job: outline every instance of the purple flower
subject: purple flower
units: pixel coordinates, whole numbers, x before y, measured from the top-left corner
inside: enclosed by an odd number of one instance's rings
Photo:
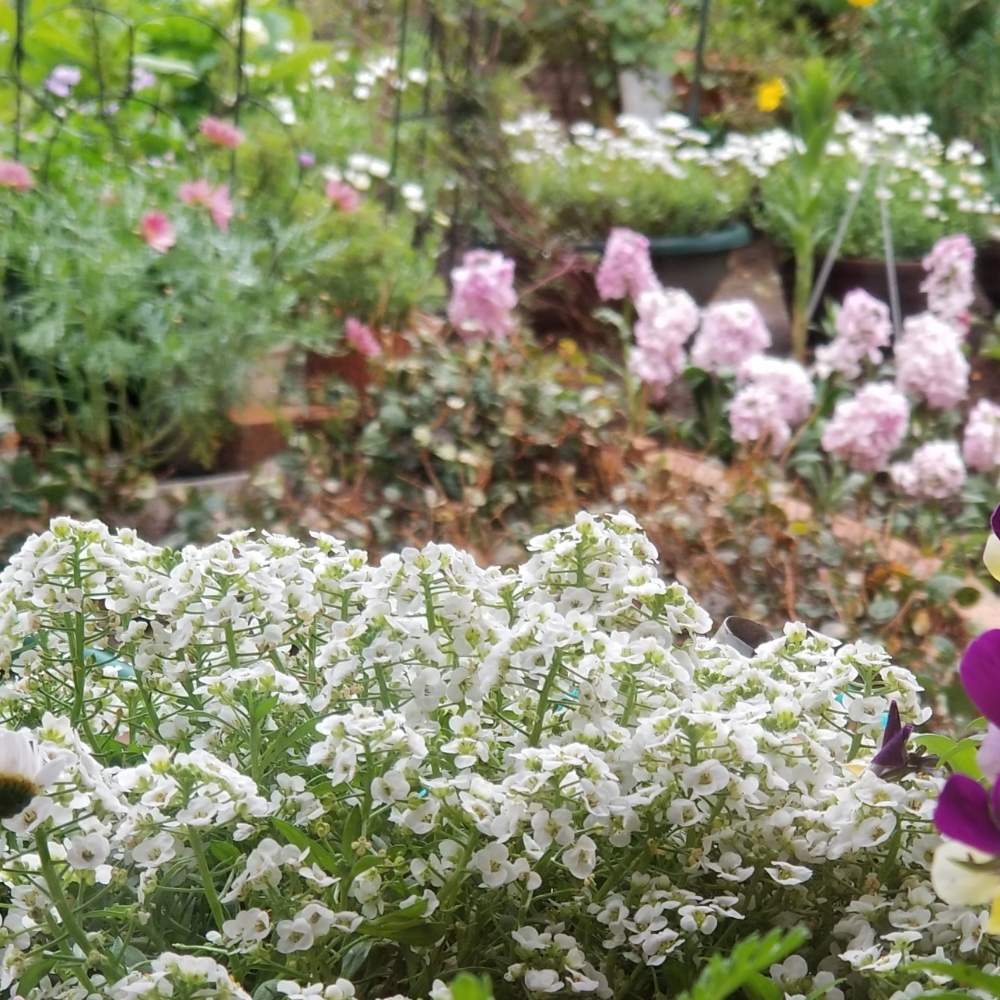
[[[297,157],[297,161],[300,168],[304,170],[312,168],[316,163],[316,159],[314,154],[308,151],[301,151]]]
[[[151,72],[142,67],[134,67],[132,75],[131,88],[134,93],[138,93],[151,88],[157,84],[157,77]]]
[[[46,89],[55,96],[62,98],[68,98],[72,90],[81,81],[81,72],[78,67],[66,65],[57,65],[52,71],[45,83]]]
[[[991,519],[991,531],[986,544],[983,559],[987,569],[994,578],[1000,581],[1000,504],[994,509]]]
[[[971,701],[987,720],[995,725],[1000,726],[1000,629],[992,629],[979,636],[968,646],[962,658],[960,669],[961,681]],[[998,516],[994,511],[994,522]]]
[[[872,769],[877,776],[884,778],[900,777],[908,771],[931,767],[938,761],[936,757],[908,751],[908,741],[914,729],[911,724],[902,725],[897,703],[892,700],[881,746],[872,760]]]
[[[1000,783],[995,783],[990,793],[973,778],[960,774],[953,774],[948,779],[941,793],[934,815],[934,824],[943,835],[991,856],[1000,856]]]

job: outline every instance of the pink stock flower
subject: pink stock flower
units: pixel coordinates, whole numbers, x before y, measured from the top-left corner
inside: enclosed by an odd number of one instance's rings
[[[681,373],[685,366],[684,352],[678,344],[667,341],[657,349],[637,347],[630,353],[628,362],[629,370],[650,388],[652,397],[656,399],[662,398],[665,390]]]
[[[878,472],[885,468],[892,454],[900,445],[906,433],[909,420],[909,405],[905,397],[891,383],[870,383],[852,397],[840,401],[822,433],[821,444],[824,450],[839,457],[856,469],[868,472]]]
[[[790,441],[791,430],[782,413],[782,401],[772,387],[762,383],[751,383],[739,390],[729,405],[729,420],[733,439],[741,444],[767,440],[772,454],[778,455]]]
[[[861,363],[865,360],[877,365],[882,359],[882,349],[889,345],[892,332],[889,308],[882,302],[861,289],[854,289],[845,296],[836,318],[836,336],[832,342],[819,348],[816,353],[817,369],[823,378],[835,371],[850,379],[857,378],[861,373]]]
[[[897,373],[896,382],[899,388],[925,401],[934,409],[950,409],[964,400],[968,392],[970,367],[962,351],[959,335],[953,327],[928,313],[906,319],[902,334],[897,340],[895,351]]]
[[[491,338],[499,341],[507,338],[513,326],[512,312],[518,303],[513,284],[515,263],[500,253],[474,249],[465,254],[461,265],[451,271],[452,291],[447,312],[449,320],[463,339],[467,341]]]
[[[737,370],[747,359],[766,350],[771,344],[771,335],[761,315],[754,304],[748,300],[732,300],[713,304],[703,311],[700,331],[692,348],[692,360],[695,365],[706,370],[716,372],[729,372]]]
[[[344,181],[336,179],[330,179],[326,181],[325,190],[326,197],[341,211],[345,213],[352,213],[359,208],[361,201],[361,196],[357,189]]]
[[[659,287],[659,282],[653,269],[649,253],[649,240],[641,234],[624,228],[614,228],[609,234],[595,280],[598,292],[602,300],[629,298],[636,301],[642,293]]]
[[[809,375],[803,366],[795,361],[776,358],[761,354],[749,358],[740,368],[737,374],[737,381],[742,387],[747,385],[767,389],[773,394],[780,419],[793,426],[802,422],[808,417],[815,400],[815,388]]]
[[[226,232],[234,212],[227,185],[212,186],[207,179],[203,178],[192,182],[186,182],[180,185],[178,193],[181,200],[187,205],[197,205],[208,209],[214,223],[220,231]]]
[[[908,495],[924,499],[946,499],[960,493],[966,479],[966,470],[957,444],[953,441],[938,440],[925,443],[916,450],[909,461],[894,463],[890,470],[891,477],[898,488]]]
[[[244,134],[238,127],[231,123],[211,116],[206,116],[199,122],[199,132],[210,142],[219,146],[231,149],[237,148],[244,141]]]
[[[683,345],[698,327],[700,315],[697,305],[689,295],[681,290],[656,288],[641,293],[636,301],[637,319],[634,330],[636,343],[629,357],[629,369],[650,387],[654,398],[661,398],[665,389],[683,370],[685,363]]]
[[[8,160],[0,160],[0,186],[22,192],[32,189],[35,182],[28,168],[19,162]]]
[[[144,214],[140,221],[140,233],[143,240],[154,250],[159,253],[165,253],[176,244],[176,236],[174,228],[167,216],[163,213],[158,211],[151,211]]]
[[[368,358],[378,357],[382,352],[381,346],[374,332],[370,327],[354,317],[348,317],[345,323],[345,336],[348,342],[359,353]]]
[[[975,406],[970,413],[964,434],[963,445],[963,456],[968,467],[979,472],[989,472],[1000,467],[1000,406],[983,398]]]
[[[920,289],[927,294],[929,311],[945,321],[967,330],[969,321],[968,312],[974,301],[974,276],[975,250],[970,239],[963,234],[940,238],[922,262],[927,275]]]

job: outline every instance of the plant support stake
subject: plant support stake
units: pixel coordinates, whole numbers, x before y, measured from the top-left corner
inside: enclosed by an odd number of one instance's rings
[[[710,7],[710,0],[702,0],[699,22],[699,28],[695,52],[695,60],[694,75],[688,110],[688,118],[693,125],[697,124],[700,118],[701,82],[704,69],[704,53],[707,41]]]
[[[884,248],[893,332],[894,337],[898,336],[901,328],[902,321],[897,270],[896,272],[891,226],[891,219],[888,204],[888,198],[882,196],[886,189],[883,187],[885,170],[884,164],[879,176],[877,195],[879,202],[880,212],[883,234]]]

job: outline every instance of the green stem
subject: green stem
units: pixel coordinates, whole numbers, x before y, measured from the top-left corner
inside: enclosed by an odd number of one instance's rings
[[[534,747],[538,745],[543,731],[546,712],[549,704],[550,697],[561,662],[560,652],[556,650],[553,655],[553,661],[545,680],[540,694],[536,717],[530,734],[528,745]]]
[[[203,842],[199,833],[195,828],[188,826],[187,829],[189,842],[192,848],[201,877],[207,901],[217,927],[221,931],[225,918],[225,914],[214,884]]]

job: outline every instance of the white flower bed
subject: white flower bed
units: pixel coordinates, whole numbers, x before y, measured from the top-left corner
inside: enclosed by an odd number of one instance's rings
[[[113,998],[435,996],[459,968],[488,972],[499,996],[566,991],[620,997],[679,991],[709,954],[756,930],[801,923],[813,931],[811,942],[771,973],[786,994],[849,990],[842,976],[879,975],[884,996],[914,978],[901,970],[911,952],[960,955],[981,947],[981,914],[938,903],[927,880],[937,779],[912,775],[886,782],[866,768],[892,698],[908,721],[922,720],[916,680],[870,645],[839,646],[794,624],[750,659],[708,638],[712,623],[681,586],[659,579],[654,549],[629,514],[603,518],[580,515],[573,526],[535,539],[531,558],[517,570],[484,569],[448,545],[405,550],[374,565],[333,538],[318,535],[312,545],[246,531],[180,554],[143,543],[131,532],[63,520],[29,541],[0,578],[0,652],[11,673],[0,692],[0,721],[36,733],[39,765],[62,774],[5,821],[2,988],[39,998],[99,995]],[[9,733],[0,742],[0,772],[22,769]]]

